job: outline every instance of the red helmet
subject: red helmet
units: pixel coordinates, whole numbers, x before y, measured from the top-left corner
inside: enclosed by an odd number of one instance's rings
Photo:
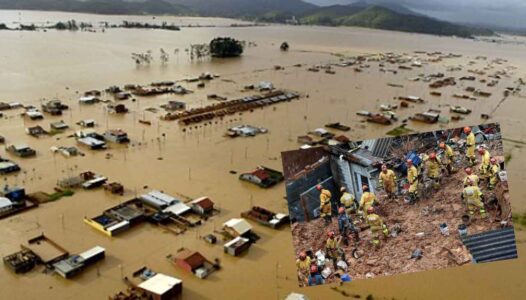
[[[321,185],[317,185],[316,188],[317,190],[321,190],[322,188],[322,186]]]
[[[328,237],[331,238],[333,238],[335,234],[334,231],[329,231],[328,233]]]
[[[338,210],[339,214],[341,214],[345,213],[345,208],[344,207],[340,207]]]
[[[316,265],[311,265],[310,270],[311,273],[317,273],[318,269]]]
[[[443,142],[442,141],[439,145],[440,148],[443,149],[446,147],[445,143]]]
[[[368,185],[363,185],[362,188],[363,191],[369,190],[369,189]]]
[[[436,153],[431,153],[429,156],[430,159],[436,159]]]
[[[491,157],[490,160],[491,163],[494,164],[497,162],[496,158],[495,157]]]
[[[374,207],[370,206],[369,208],[368,206],[367,213],[369,213],[369,214],[374,212]]]
[[[465,134],[469,134],[471,132],[471,128],[469,127],[464,127],[464,132]]]
[[[409,165],[412,165],[413,163],[414,162],[410,159],[409,159],[405,162]]]
[[[465,169],[465,173],[469,175],[473,174],[472,173],[472,169],[468,167],[466,168]]]
[[[305,251],[301,251],[303,252],[300,252],[299,257],[301,260],[305,260],[307,256]]]

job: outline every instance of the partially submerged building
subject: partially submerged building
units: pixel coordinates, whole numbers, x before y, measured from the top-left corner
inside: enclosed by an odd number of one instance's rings
[[[6,151],[11,153],[17,156],[24,158],[36,156],[36,151],[27,145],[23,144],[15,144],[17,145],[12,145],[8,147]]]
[[[284,180],[283,173],[276,170],[262,166],[260,166],[255,170],[251,172],[243,173],[239,176],[239,179],[245,181],[252,183],[264,188],[268,188]]]
[[[260,237],[252,231],[252,226],[245,219],[241,218],[233,218],[223,224],[223,230],[225,235],[233,238],[240,237],[247,238],[252,243],[256,242]]]
[[[242,217],[255,221],[261,224],[275,229],[276,228],[280,227],[280,226],[289,222],[289,217],[287,214],[279,213],[275,213],[264,208],[255,206],[248,211],[240,213]]]
[[[203,279],[216,270],[216,268],[213,263],[208,260],[202,255],[196,251],[192,251],[188,249],[183,249],[173,256],[173,261],[177,266],[186,271],[194,274],[197,278]]]
[[[44,104],[42,104],[42,110],[45,112],[55,116],[62,115],[63,110],[67,110],[69,107],[61,102],[60,100],[51,100]]]
[[[206,197],[201,197],[194,200],[190,202],[191,207],[193,211],[199,215],[204,216],[206,216],[212,214],[214,209],[214,203],[210,198],[205,196]]]
[[[166,275],[158,273],[149,278],[138,285],[138,288],[147,294],[148,299],[157,300],[170,300],[175,298],[182,293],[182,280]]]
[[[126,132],[120,129],[116,129],[114,130],[109,130],[105,132],[103,136],[104,136],[105,140],[110,142],[117,143],[121,144],[130,142],[130,141]]]
[[[139,208],[141,201],[134,199],[105,210],[101,215],[91,218],[84,217],[84,222],[99,231],[110,237],[114,236],[125,231],[131,227],[142,222],[145,216],[145,214],[143,210]]]
[[[21,169],[19,166],[19,165],[12,161],[0,158],[0,174],[7,174],[17,172],[21,170]]]
[[[79,273],[89,266],[105,258],[105,249],[99,246],[90,249],[77,255],[72,255],[53,264],[54,272],[67,279],[68,279]]]

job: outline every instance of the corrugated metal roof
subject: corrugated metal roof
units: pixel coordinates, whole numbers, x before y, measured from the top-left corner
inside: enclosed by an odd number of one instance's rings
[[[385,157],[390,149],[391,143],[393,139],[391,138],[378,138],[380,139],[365,140],[362,142],[361,147],[363,148],[367,147],[368,150],[372,152],[373,156],[379,157],[381,158]]]
[[[473,258],[474,262],[478,263],[496,261],[516,258],[518,257],[517,253],[515,235],[513,227],[500,229],[478,234],[468,236],[462,239],[463,242],[470,252]]]

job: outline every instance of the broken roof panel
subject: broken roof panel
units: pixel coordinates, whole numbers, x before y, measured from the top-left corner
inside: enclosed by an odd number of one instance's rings
[[[464,244],[468,249],[473,257],[473,261],[477,263],[487,262],[518,258],[516,244],[515,235],[513,227],[507,227],[509,228],[500,229],[477,234],[471,235],[464,238],[462,240]]]

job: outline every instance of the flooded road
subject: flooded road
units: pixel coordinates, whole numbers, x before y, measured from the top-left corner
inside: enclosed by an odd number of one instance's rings
[[[239,28],[224,27],[184,28],[177,32],[157,30],[110,29],[105,32],[63,32],[52,30],[45,32],[0,31],[0,101],[39,105],[45,99],[59,98],[72,108],[61,117],[46,117],[43,121],[33,122],[19,117],[22,110],[8,111],[0,122],[0,134],[6,138],[6,144],[27,143],[38,151],[37,157],[32,159],[14,158],[0,150],[0,155],[14,159],[24,169],[19,175],[3,177],[8,185],[24,185],[28,191],[51,191],[58,179],[89,169],[124,184],[126,192],[123,197],[111,196],[103,191],[78,191],[73,197],[42,205],[37,209],[0,221],[0,254],[4,256],[14,252],[30,238],[43,232],[72,253],[78,253],[97,245],[107,248],[107,258],[99,265],[68,281],[38,272],[15,276],[4,267],[0,268],[0,299],[105,299],[126,287],[121,278],[144,266],[184,280],[184,299],[282,299],[292,291],[304,293],[314,299],[349,299],[328,287],[299,289],[297,285],[290,229],[275,231],[253,224],[255,232],[263,237],[241,259],[225,256],[221,245],[211,246],[198,238],[220,228],[223,223],[254,204],[279,212],[287,209],[283,184],[264,190],[240,181],[229,170],[245,172],[260,164],[281,170],[280,151],[298,148],[296,137],[327,123],[339,121],[352,127],[348,137],[357,140],[383,136],[391,127],[364,123],[355,113],[360,110],[377,111],[381,103],[399,103],[393,97],[412,95],[420,96],[430,101],[398,112],[401,118],[446,104],[463,105],[475,111],[464,120],[448,125],[453,127],[481,124],[480,114],[492,112],[502,97],[503,89],[526,75],[526,46],[493,44],[460,39],[352,28],[266,26]],[[519,299],[526,293],[524,231],[518,231],[519,260],[354,282],[343,287],[348,293],[398,299]],[[105,209],[151,189],[193,197],[210,196],[221,210],[220,214],[182,235],[175,236],[149,224],[140,225],[111,240],[83,223],[83,218],[96,216]],[[276,87],[299,92],[304,95],[301,99],[225,118],[214,125],[183,131],[178,123],[158,120],[160,115],[143,110],[174,100],[185,101],[190,108],[214,103],[206,95],[213,93],[233,98],[251,94],[240,90],[246,85],[270,80]],[[510,77],[502,79],[490,98],[473,101],[451,98],[462,86],[443,88],[443,97],[431,99],[426,83],[406,80],[421,73],[446,72],[447,66],[464,65],[479,55],[504,58],[517,68]],[[185,96],[138,97],[136,102],[122,102],[132,111],[125,116],[109,115],[102,104],[81,107],[77,101],[83,91],[130,83],[139,84],[193,77],[207,71],[222,75],[199,91],[193,82],[182,84],[196,92]],[[25,134],[24,128],[38,124],[47,129],[49,122],[63,120],[73,128],[76,121],[93,117],[98,123],[97,131],[118,128],[127,131],[132,141],[129,148],[113,147],[107,152],[113,155],[107,160],[105,152],[87,152],[85,157],[64,158],[49,151],[49,147],[76,145],[75,140],[64,134],[36,139]],[[339,61],[337,56],[384,52],[411,53],[415,50],[453,52],[464,56],[393,75],[379,71],[377,63],[360,74],[351,68],[335,68],[335,75],[305,71],[308,65]],[[228,26],[239,21],[222,19],[104,16],[42,12],[0,11],[0,23],[56,22],[72,19],[95,23],[106,21],[117,23],[123,20]],[[191,61],[184,50],[192,43],[206,43],[216,36],[228,36],[255,42],[257,46],[248,48],[241,59]],[[220,258],[223,268],[205,280],[200,280],[172,266],[165,257],[183,247],[198,250],[209,259]],[[490,122],[501,122],[504,138],[526,142],[523,95],[511,96],[497,108]],[[526,181],[523,143],[505,142],[504,149],[514,157],[508,165],[513,209],[519,212],[526,210],[526,189],[520,185]],[[223,136],[229,126],[248,124],[269,128],[269,134],[248,138],[229,139]],[[152,51],[156,61],[147,66],[135,66],[130,53]],[[158,58],[160,47],[171,53],[168,64],[162,65]],[[428,131],[440,127],[410,123],[409,128]],[[289,52],[280,52],[279,46],[285,40],[292,46]],[[484,69],[488,61],[477,61],[471,68]],[[139,125],[138,119],[152,120],[152,126]],[[403,88],[388,87],[387,83],[404,84]],[[275,71],[274,65],[286,66],[285,70]],[[465,68],[453,76],[468,75]]]

